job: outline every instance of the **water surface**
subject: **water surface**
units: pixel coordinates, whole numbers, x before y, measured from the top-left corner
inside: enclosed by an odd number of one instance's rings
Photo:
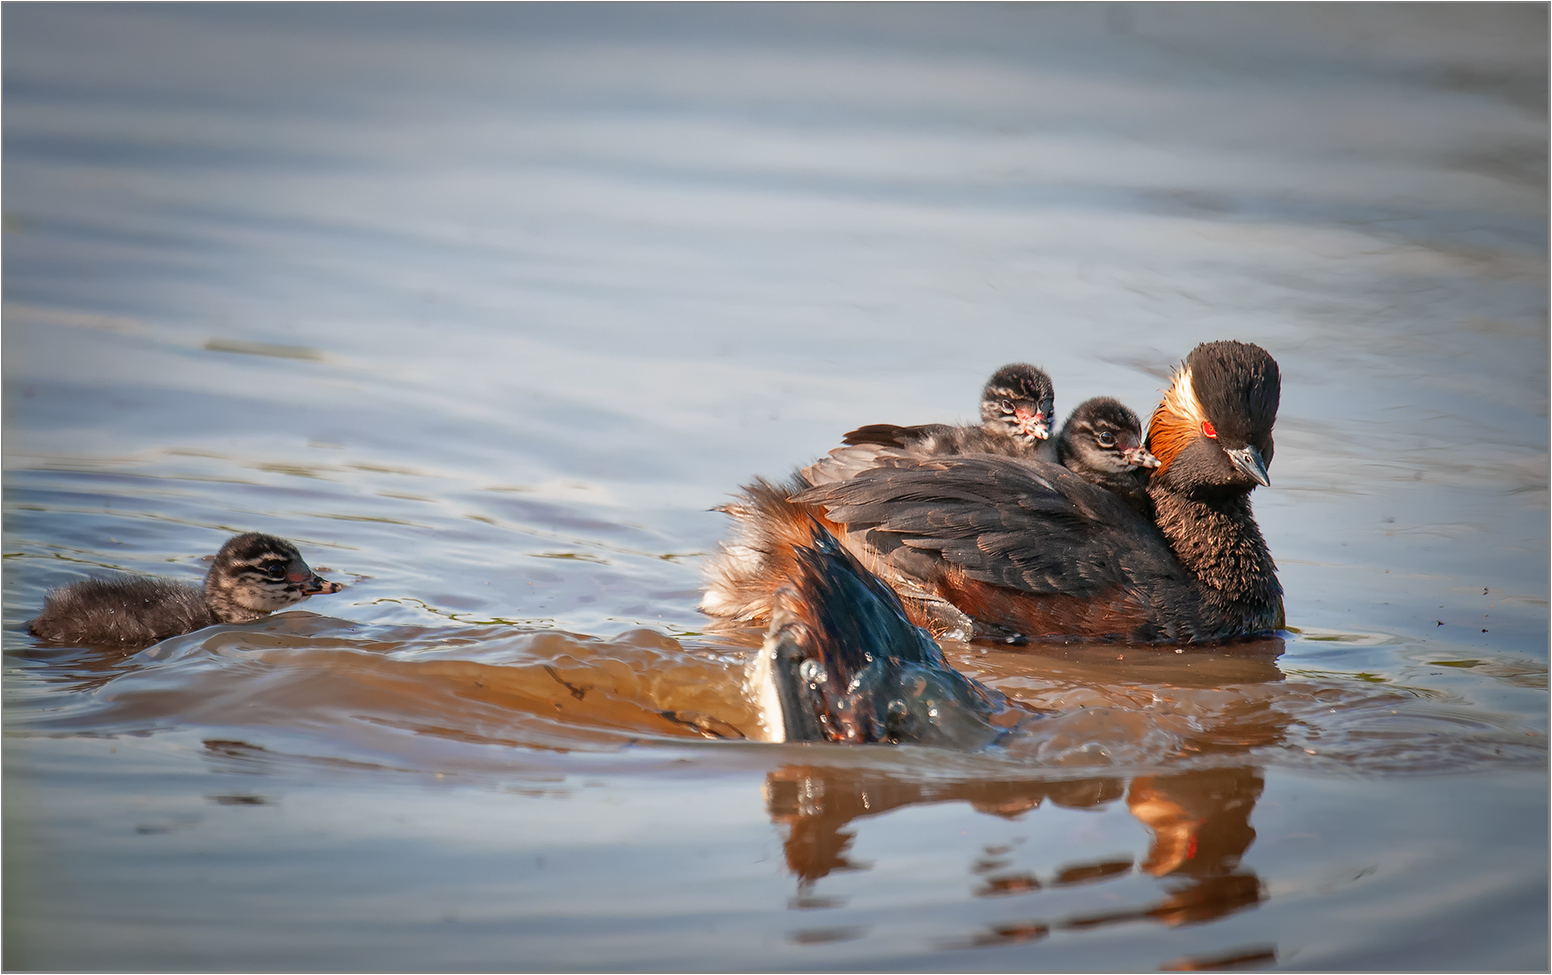
[[[5,960],[10,969],[1137,969],[1217,967],[1546,969],[1547,373],[1546,9],[1540,6],[1162,7],[65,6],[4,9]],[[1059,413],[1092,395],[1115,395],[1144,415],[1192,345],[1221,337],[1261,343],[1284,372],[1272,486],[1254,499],[1287,592],[1289,631],[1275,641],[1210,652],[945,648],[957,666],[1050,716],[1040,733],[988,754],[760,743],[739,668],[760,633],[714,627],[696,611],[701,564],[727,527],[711,509],[751,475],[783,476],[862,423],[965,420],[987,375],[1006,361],[1036,361],[1056,377]],[[211,628],[131,655],[39,646],[24,630],[48,588],[112,568],[196,581],[230,531],[284,535],[349,590],[255,625]]]

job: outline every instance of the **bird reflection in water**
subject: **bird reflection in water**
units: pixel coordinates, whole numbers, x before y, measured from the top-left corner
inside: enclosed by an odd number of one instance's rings
[[[1126,779],[1104,776],[1080,779],[1011,778],[931,783],[881,771],[814,765],[787,765],[768,773],[765,796],[771,820],[783,829],[786,866],[800,881],[795,907],[836,906],[816,893],[816,883],[833,872],[868,869],[847,856],[858,831],[853,823],[916,804],[964,801],[982,813],[1020,820],[1043,804],[1075,809],[1099,809],[1121,800],[1152,835],[1148,853],[1139,863],[1127,858],[1062,865],[1045,874],[1007,872],[1006,848],[990,849],[971,863],[970,873],[981,878],[972,892],[977,897],[1000,897],[1109,880],[1139,872],[1163,881],[1164,896],[1154,902],[1132,908],[996,925],[972,936],[969,945],[979,946],[1038,939],[1052,930],[1078,930],[1136,921],[1153,921],[1172,926],[1210,921],[1254,906],[1265,897],[1259,878],[1241,862],[1256,836],[1249,820],[1264,783],[1257,767],[1207,769]]]

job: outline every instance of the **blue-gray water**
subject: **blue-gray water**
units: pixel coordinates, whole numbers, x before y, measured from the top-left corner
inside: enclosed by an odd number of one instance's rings
[[[6,5],[4,15],[5,967],[11,969],[1145,969],[1190,967],[1547,968],[1548,327],[1547,12],[1543,5],[160,6]],[[700,565],[727,527],[710,509],[753,474],[784,475],[863,423],[967,419],[995,366],[1033,360],[1056,377],[1059,412],[1094,394],[1116,395],[1146,417],[1174,365],[1200,340],[1260,342],[1285,377],[1272,482],[1254,501],[1285,583],[1290,631],[1281,646],[1216,653],[1017,652],[948,645],[956,664],[1024,702],[1061,713],[1044,736],[1005,754],[752,744],[737,668],[759,634],[713,631],[697,610]],[[196,580],[229,532],[283,534],[350,589],[260,624],[201,631],[131,656],[39,647],[24,630],[48,588],[110,568]]]

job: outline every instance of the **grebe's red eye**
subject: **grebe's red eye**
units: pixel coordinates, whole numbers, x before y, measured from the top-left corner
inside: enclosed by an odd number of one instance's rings
[[[1213,425],[1207,420],[1202,420],[1202,431],[1205,436],[1209,438],[1216,439],[1218,435]]]

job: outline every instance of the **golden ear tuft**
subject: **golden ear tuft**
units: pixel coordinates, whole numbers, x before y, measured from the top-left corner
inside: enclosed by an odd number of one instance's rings
[[[1145,447],[1161,462],[1154,475],[1163,473],[1175,457],[1189,445],[1208,422],[1203,409],[1194,391],[1190,369],[1183,364],[1175,373],[1171,385],[1150,418]]]

